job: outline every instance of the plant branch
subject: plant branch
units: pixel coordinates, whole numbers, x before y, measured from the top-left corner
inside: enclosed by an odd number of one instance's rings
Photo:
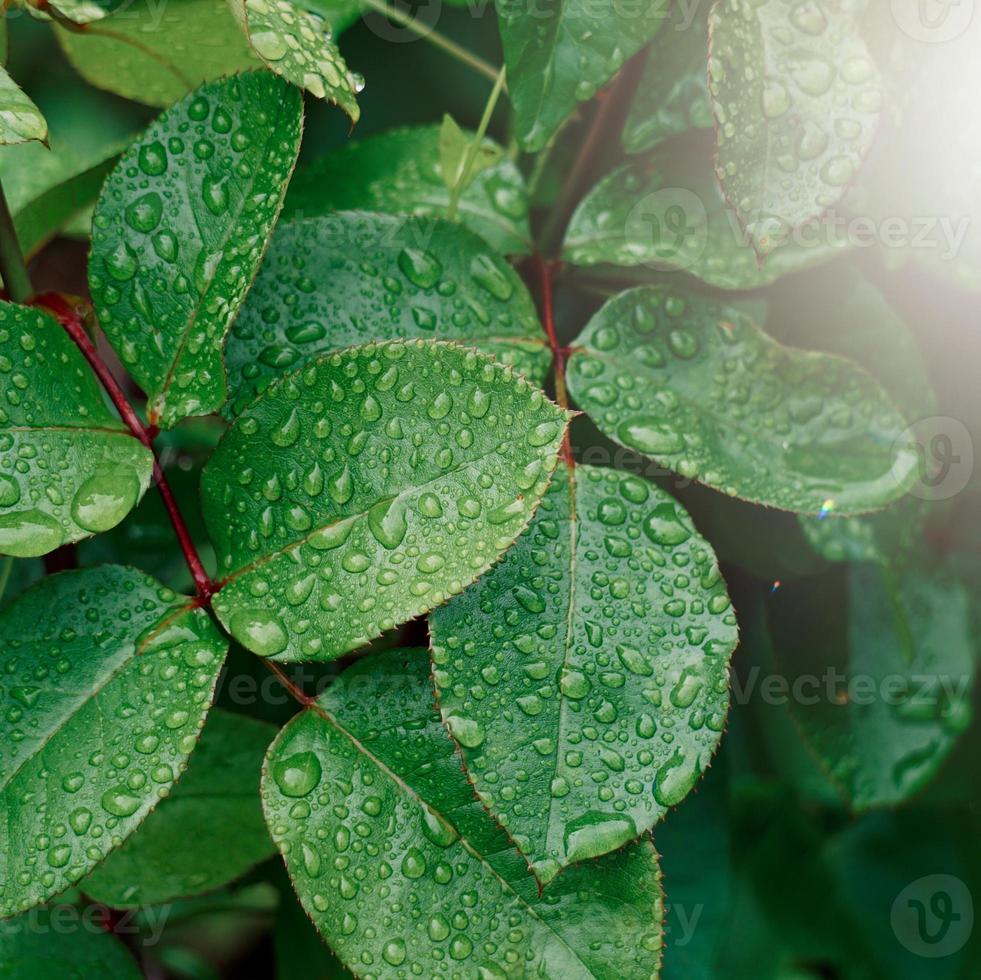
[[[485,77],[496,82],[498,77],[498,69],[478,56],[469,51],[436,30],[418,22],[417,18],[409,15],[381,0],[360,0],[363,6],[371,9],[403,26]]]
[[[555,325],[552,276],[559,264],[537,256],[534,260],[538,277],[543,322],[553,357],[556,401],[564,409],[569,409],[569,401],[566,383],[566,359],[567,349],[560,344]],[[562,443],[562,453],[570,472],[575,468],[574,459],[568,427]]]
[[[49,293],[37,298],[36,303],[50,311],[59,321],[89,363],[129,430],[152,453],[154,480],[174,529],[201,603],[207,606],[217,589],[205,570],[155,451],[151,436],[97,350],[75,310],[59,295]]]
[[[315,703],[316,699],[306,694],[299,688],[279,665],[272,661],[264,658],[263,663],[277,678],[286,690],[302,707],[307,708]]]
[[[0,187],[0,272],[8,295],[14,302],[21,303],[27,302],[34,292],[28,270],[18,241],[13,219],[1,184]]]
[[[476,132],[467,149],[462,168],[452,190],[447,210],[447,217],[450,221],[455,220],[460,198],[462,193],[469,183],[474,164],[479,153],[497,103],[505,82],[506,70],[503,65],[497,76],[494,86],[486,104]]]

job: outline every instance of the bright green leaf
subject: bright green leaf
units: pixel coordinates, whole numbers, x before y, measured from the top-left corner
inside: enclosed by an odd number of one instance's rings
[[[538,977],[566,980],[651,978],[659,971],[662,906],[655,852],[648,839],[565,873],[541,896],[523,858],[477,802],[433,705],[425,651],[395,651],[363,660],[347,670],[313,707],[292,720],[272,745],[263,771],[263,798],[267,819],[304,908],[340,958],[358,973],[367,962],[379,980],[416,974],[426,977]]]
[[[115,527],[136,504],[150,483],[153,456],[107,408],[99,386],[80,352],[59,324],[38,309],[0,302],[0,376],[3,380],[4,401],[0,411],[0,553],[26,558],[45,554],[63,545]]]
[[[47,135],[47,125],[39,109],[16,84],[7,73],[4,68],[0,67],[0,145],[21,143],[32,140],[43,141]]]
[[[624,62],[655,35],[668,16],[667,0],[655,0],[650,4],[593,3],[589,0],[558,0],[542,8],[532,0],[499,0],[496,6],[507,71],[508,93],[514,112],[517,138],[526,152],[540,151],[580,103],[588,100],[617,73]]]
[[[34,18],[47,21],[66,21],[74,24],[85,25],[104,19],[113,11],[109,2],[96,0],[20,0],[22,7]],[[117,8],[124,10],[129,6],[124,2]]]
[[[804,580],[779,591],[769,607],[778,659],[793,689],[808,695],[788,702],[806,742],[857,811],[900,803],[922,788],[934,775],[972,718],[971,693],[976,660],[967,594],[948,567],[927,563],[900,573],[872,565],[854,565],[847,570],[844,589],[833,579]],[[847,627],[840,631],[828,628],[828,608],[848,609]]]
[[[303,217],[322,215],[337,210],[367,210],[445,218],[451,197],[440,164],[440,126],[394,129],[360,142],[349,143],[311,165],[299,170],[291,185],[286,207],[288,213]],[[460,198],[457,221],[485,239],[494,249],[506,254],[530,252],[531,246],[527,196],[523,178],[513,162],[503,157],[497,164],[478,174]],[[496,145],[487,139],[486,144],[493,149]]]
[[[231,881],[274,852],[260,809],[259,775],[263,757],[275,732],[271,725],[237,714],[213,709],[208,718],[185,775],[134,835],[117,849],[82,882],[82,891],[94,899],[114,908],[133,908],[167,902],[179,897],[211,891]]]
[[[55,26],[56,35],[69,61],[89,83],[124,97],[155,106],[168,106],[202,83],[249,68],[258,66],[259,62],[227,6],[214,0],[168,0],[163,4],[149,0],[131,0],[118,16],[90,25],[82,32]]]
[[[104,566],[50,577],[23,594],[0,615],[0,667],[6,679],[1,697],[4,753],[0,765],[0,915],[9,915],[45,901],[82,877],[131,834],[168,792],[184,767],[207,713],[227,645],[205,612],[134,569]]]
[[[444,343],[415,341],[367,345],[328,355],[270,386],[234,423],[203,473],[202,492],[206,520],[226,579],[214,602],[215,612],[237,640],[257,654],[287,661],[333,659],[403,622],[428,611],[484,573],[523,531],[547,486],[566,425],[566,415],[521,377],[466,348]]]
[[[825,263],[848,247],[847,235],[830,223],[808,225],[796,243],[787,245],[760,261],[735,216],[726,205],[712,170],[711,151],[699,143],[686,153],[663,148],[618,169],[600,180],[581,202],[571,219],[564,246],[564,258],[575,265],[638,267],[637,280],[648,279],[657,273],[684,271],[713,286],[725,289],[752,289],[772,283],[786,274]],[[624,273],[617,268],[612,274],[622,280]]]
[[[669,138],[694,129],[709,129],[713,127],[712,111],[707,90],[708,29],[706,13],[689,4],[673,3],[669,20],[655,38],[651,46],[637,92],[624,125],[623,144],[628,153],[637,153],[649,150]]]
[[[319,354],[365,342],[402,338],[435,338],[478,347],[541,384],[552,360],[531,297],[517,273],[472,233],[447,221],[358,212],[343,212],[313,219],[282,222],[276,230],[262,268],[230,334],[225,357],[233,393],[229,408],[237,413],[276,377]]]
[[[296,160],[302,127],[302,104],[299,92],[269,72],[251,72],[202,86],[162,115],[125,154],[109,178],[96,209],[88,280],[102,328],[132,375],[147,393],[149,419],[169,428],[188,415],[205,415],[221,407],[227,395],[222,353],[224,338],[260,263]]]
[[[819,216],[839,201],[855,178],[876,134],[883,98],[882,81],[853,16],[830,0],[795,3],[783,0],[716,0],[709,19],[710,45],[709,84],[718,141],[717,176],[759,253],[766,254],[783,243],[793,228]]]
[[[845,514],[877,509],[902,496],[917,477],[918,458],[901,416],[877,382],[854,364],[837,357],[782,347],[761,331],[742,310],[708,298],[665,287],[641,287],[614,297],[594,316],[575,343],[568,378],[570,392],[606,435],[631,449],[641,452],[684,476],[748,501],[804,513],[816,513],[828,507]]]
[[[532,524],[500,564],[464,594],[433,613],[431,620],[433,672],[444,720],[461,748],[470,777],[482,802],[531,862],[537,878],[546,883],[567,866],[617,849],[651,827],[686,796],[709,763],[724,725],[728,703],[728,659],[737,642],[736,620],[712,551],[671,496],[641,478],[588,466],[576,466],[573,481],[561,466]]]
[[[350,73],[338,49],[332,42],[329,25],[319,16],[302,9],[287,0],[227,0],[233,14],[245,32],[254,51],[268,67],[287,80],[319,98],[325,98],[341,107],[355,123],[361,114],[355,97],[363,84],[362,80]]]

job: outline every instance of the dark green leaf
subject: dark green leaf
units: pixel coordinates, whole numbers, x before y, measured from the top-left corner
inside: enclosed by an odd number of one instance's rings
[[[875,136],[883,99],[882,81],[853,16],[831,0],[792,3],[787,0],[716,0],[709,19],[710,45],[709,84],[718,142],[717,175],[730,201],[760,254],[766,254],[785,242],[791,230],[820,215],[839,201],[857,174]]]
[[[225,885],[274,852],[260,809],[259,776],[262,760],[275,732],[272,725],[217,709],[210,714],[188,768],[171,793],[128,841],[117,849],[82,882],[83,893],[113,908],[132,908],[168,902],[178,897],[202,893]]]
[[[558,0],[543,7],[530,0],[499,0],[496,6],[507,71],[508,93],[514,112],[517,138],[526,152],[540,151],[580,103],[588,100],[615,75],[625,61],[652,39],[667,17],[668,0],[656,0],[649,4],[592,3],[588,0]]]
[[[624,127],[623,143],[627,153],[637,153],[649,150],[670,137],[695,129],[709,129],[714,125],[707,87],[708,33],[706,12],[690,4],[673,3],[668,21],[653,41],[639,86]]]
[[[120,15],[88,26],[83,32],[55,26],[57,37],[68,59],[84,78],[92,84],[127,98],[157,106],[168,106],[202,83],[258,65],[258,61],[226,4],[210,0],[168,0],[164,5],[148,0],[128,0]]]
[[[330,660],[448,599],[486,571],[523,531],[549,482],[568,417],[519,375],[469,350],[447,343],[412,341],[354,347],[322,358],[274,384],[238,417],[204,471],[202,486],[205,515],[226,581],[215,599],[214,610],[236,639],[255,653],[281,660]]]
[[[31,140],[43,141],[47,135],[47,124],[39,109],[11,78],[4,68],[0,67],[0,145],[20,143]]]
[[[169,428],[186,416],[207,414],[221,407],[227,395],[222,357],[223,340],[261,261],[295,163],[302,127],[302,104],[299,92],[269,72],[252,72],[205,85],[165,112],[125,154],[107,182],[96,210],[88,279],[102,327],[128,369],[149,395],[149,419]]]
[[[265,64],[282,77],[319,98],[325,98],[341,107],[355,123],[361,114],[355,97],[363,82],[350,73],[337,47],[332,43],[329,26],[323,19],[285,0],[228,0],[233,13],[245,32],[253,49]]]
[[[290,187],[286,207],[288,213],[300,217],[324,215],[336,210],[367,210],[445,218],[450,196],[440,163],[440,125],[396,129],[359,142],[353,142],[298,171]],[[503,254],[526,253],[531,250],[527,195],[523,179],[513,162],[505,158],[477,175],[460,197],[457,220]],[[499,149],[491,140],[486,141],[489,149]]]
[[[81,353],[59,324],[38,309],[0,302],[0,368],[4,397],[0,412],[0,553],[26,558],[46,554],[60,546],[115,527],[137,503],[151,482],[152,455],[107,408],[100,389]]]
[[[343,212],[329,216],[282,222],[274,234],[268,254],[229,337],[225,357],[233,395],[228,409],[237,413],[274,378],[319,354],[365,342],[401,338],[438,338],[476,347],[515,367],[538,385],[542,383],[552,360],[532,300],[519,276],[476,235],[447,221],[356,212]]]
[[[665,287],[634,288],[610,300],[589,323],[574,345],[568,376],[570,392],[606,435],[680,473],[732,496],[792,511],[814,513],[831,508],[845,514],[875,510],[902,496],[918,476],[918,458],[906,432],[906,423],[876,381],[855,365],[841,358],[782,347],[761,331],[742,310],[708,298]]]
[[[461,596],[435,612],[431,619],[433,672],[443,718],[458,743],[479,798],[531,862],[536,876],[546,884],[565,866],[615,850],[653,826],[669,808],[682,801],[707,766],[718,743],[728,707],[728,659],[737,642],[736,621],[712,551],[671,496],[641,478],[588,466],[577,466],[574,481],[561,466],[531,526],[499,565]]]
[[[932,778],[972,716],[970,692],[975,668],[975,652],[971,636],[967,595],[950,570],[932,563],[897,573],[876,566],[858,565],[848,568],[844,589],[837,588],[835,579],[803,580],[779,591],[769,606],[777,655],[784,672],[805,696],[790,699],[790,707],[808,744],[856,811],[903,802]],[[827,627],[828,608],[848,609],[847,629],[839,632]]]
[[[341,959],[359,974],[368,963],[375,977],[533,976],[563,980],[651,978],[658,970],[661,942],[661,900],[656,855],[648,839],[604,858],[567,871],[541,896],[522,856],[510,848],[507,837],[476,801],[433,705],[425,651],[393,651],[363,660],[345,672],[314,707],[292,720],[271,747],[263,772],[263,798],[267,819],[305,909]]]
[[[0,615],[0,667],[6,679],[2,697],[4,755],[0,764],[0,883],[0,915],[9,915],[45,901],[82,877],[130,835],[168,792],[184,767],[208,710],[227,644],[205,612],[134,569],[106,566],[52,576],[23,594]]]
[[[284,873],[286,880],[276,918],[274,937],[276,960],[276,980],[350,980],[351,974],[336,957],[316,930],[307,914],[299,903]]]

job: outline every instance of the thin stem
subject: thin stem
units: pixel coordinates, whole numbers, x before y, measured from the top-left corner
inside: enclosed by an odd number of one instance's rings
[[[555,324],[552,275],[559,264],[536,256],[535,261],[537,269],[541,301],[543,322],[553,357],[556,401],[564,409],[570,408],[566,381],[566,359],[567,349],[560,344]],[[568,427],[563,440],[562,454],[571,473],[575,466]]]
[[[451,221],[455,219],[460,198],[462,193],[469,183],[471,173],[478,154],[481,148],[494,111],[504,85],[506,73],[506,69],[502,66],[498,74],[493,88],[487,101],[475,135],[468,146],[461,171],[452,190],[446,216]]]
[[[76,312],[58,295],[49,293],[37,298],[37,303],[54,314],[89,363],[129,430],[153,454],[153,477],[173,526],[186,562],[190,571],[201,603],[207,605],[217,589],[205,570],[156,454],[151,436],[97,350]]]
[[[403,12],[381,0],[361,0],[362,5],[371,9],[414,32],[421,38],[428,41],[462,63],[491,80],[496,82],[498,75],[498,69],[478,56],[467,50],[436,30],[418,22],[416,18]]]
[[[301,705],[305,708],[309,707],[315,703],[316,699],[306,694],[299,688],[279,665],[272,661],[268,660],[262,660],[266,666],[277,678],[289,694]]]
[[[8,295],[14,302],[21,303],[27,302],[33,295],[34,290],[18,240],[13,220],[2,186],[0,184],[0,272]]]

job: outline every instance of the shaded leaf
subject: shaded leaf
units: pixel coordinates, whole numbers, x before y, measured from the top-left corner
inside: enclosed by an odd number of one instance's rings
[[[568,378],[570,392],[606,435],[680,473],[732,496],[792,511],[814,514],[829,506],[844,514],[874,510],[902,496],[918,475],[918,461],[903,419],[879,385],[861,369],[844,359],[782,347],[761,331],[742,310],[705,297],[663,287],[641,287],[614,297],[594,316],[575,343]]]
[[[34,18],[41,20],[63,21],[81,25],[86,25],[103,19],[112,13],[111,4],[105,0],[54,0],[21,0],[24,9]],[[125,9],[127,4],[121,4],[117,9]]]
[[[728,705],[728,659],[738,641],[735,618],[712,551],[671,496],[638,477],[588,466],[576,466],[573,481],[561,466],[531,526],[500,564],[464,594],[434,612],[431,620],[433,672],[443,718],[461,748],[469,775],[483,803],[530,861],[538,879],[547,883],[566,866],[613,851],[648,829],[685,797],[708,764],[720,738]]]
[[[848,567],[842,587],[835,578],[811,579],[780,590],[769,607],[776,652],[784,672],[808,696],[791,699],[790,706],[804,737],[829,774],[857,811],[900,803],[928,783],[972,719],[971,696],[976,656],[971,635],[967,596],[956,577],[944,566],[926,563],[899,573],[868,564]],[[848,609],[847,625],[840,631],[828,630],[827,608]]]
[[[451,192],[462,180],[467,157],[474,140],[474,136],[466,134],[449,114],[445,114],[440,130],[440,171],[444,183]],[[467,188],[477,174],[497,164],[503,158],[503,149],[485,140],[477,151],[471,164],[469,176],[461,191]]]
[[[107,408],[101,390],[78,348],[54,319],[38,309],[0,302],[0,376],[3,380],[4,399],[0,412],[0,553],[26,558],[46,554],[57,547],[115,527],[137,503],[149,485],[153,465],[151,454]]]
[[[584,0],[559,0],[542,8],[531,0],[499,0],[496,6],[507,71],[508,93],[514,113],[517,139],[528,152],[540,151],[580,103],[591,99],[600,87],[612,78],[628,58],[643,47],[655,35],[669,14],[666,0],[640,6],[605,3],[597,4]]]
[[[402,338],[435,338],[477,347],[520,371],[537,384],[542,384],[552,359],[532,300],[520,277],[477,236],[457,225],[440,220],[358,212],[341,212],[317,218],[286,221],[279,224],[257,279],[229,336],[225,357],[233,392],[229,410],[237,413],[273,379],[318,354],[365,342]]]
[[[355,123],[361,114],[355,97],[363,82],[350,73],[336,45],[332,43],[329,25],[324,19],[285,0],[228,0],[233,14],[245,32],[254,51],[265,64],[288,81],[306,90],[318,98],[324,98],[340,106]]]
[[[290,722],[271,747],[263,773],[263,798],[267,819],[304,908],[341,959],[357,972],[369,956],[376,976],[389,979],[415,972],[422,976],[536,976],[567,980],[575,978],[649,978],[657,972],[661,942],[661,898],[655,852],[648,839],[562,875],[541,897],[524,861],[477,802],[433,706],[425,651],[394,651],[356,663],[313,706]]]
[[[4,68],[0,66],[0,145],[21,143],[32,140],[43,141],[47,135],[47,124],[39,109],[18,86],[8,74]]]
[[[290,187],[286,205],[287,213],[301,218],[327,214],[335,210],[366,210],[444,218],[451,198],[440,165],[440,125],[393,129],[360,142],[351,142],[298,171]],[[478,174],[460,197],[457,220],[502,253],[528,253],[531,249],[527,196],[523,178],[513,162],[503,157],[497,164]],[[497,147],[491,140],[484,141],[492,149]]]
[[[307,914],[299,903],[284,872],[285,881],[275,922],[274,937],[277,980],[350,980],[351,974],[329,948],[316,930]]]
[[[0,767],[1,915],[9,915],[45,901],[82,877],[130,835],[168,792],[184,767],[208,710],[227,644],[204,611],[134,569],[104,566],[49,577],[23,594],[0,614],[0,665],[7,680],[2,695],[4,750]]]
[[[130,99],[156,106],[168,106],[202,83],[258,65],[258,61],[227,6],[213,0],[169,0],[164,4],[148,0],[130,0],[119,16],[89,25],[83,33],[56,25],[55,32],[67,58],[85,79],[93,85]]]
[[[717,174],[726,194],[761,255],[783,244],[792,229],[820,215],[840,200],[859,170],[875,136],[883,99],[882,80],[853,16],[830,0],[796,4],[781,0],[717,0],[709,16],[710,47],[709,84],[718,142]]]
[[[210,714],[187,770],[168,797],[121,847],[117,849],[81,883],[85,894],[113,908],[134,908],[168,902],[179,897],[211,891],[237,878],[274,852],[261,812],[259,793],[259,774],[263,757],[276,730],[269,724],[215,708]]]
[[[125,153],[107,182],[96,209],[88,280],[102,328],[132,375],[147,393],[149,419],[168,428],[188,415],[205,415],[221,407],[227,395],[222,357],[223,339],[260,263],[296,159],[302,127],[302,104],[299,92],[269,72],[252,72],[204,85],[162,115]]]
[[[238,417],[205,469],[202,484],[205,517],[226,579],[213,604],[217,615],[239,642],[255,653],[285,661],[333,659],[446,600],[486,571],[523,531],[546,488],[566,425],[566,415],[521,377],[468,349],[445,343],[412,341],[356,346],[322,358],[272,385]]]

